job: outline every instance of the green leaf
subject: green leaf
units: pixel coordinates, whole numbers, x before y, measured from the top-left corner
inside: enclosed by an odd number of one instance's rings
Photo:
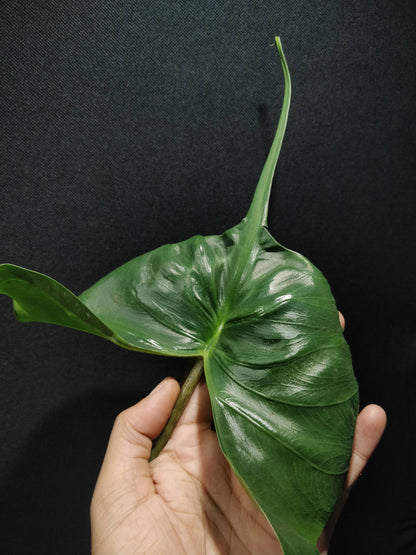
[[[112,340],[113,332],[102,323],[83,303],[79,301],[75,295],[62,285],[48,276],[10,264],[0,264],[0,293],[10,296],[13,300],[13,306],[17,320],[24,322],[34,321],[57,324],[88,332]]]
[[[263,511],[276,532],[286,555],[317,554],[316,542],[338,499],[349,463],[358,402],[357,385],[353,374],[349,350],[344,340],[334,299],[323,275],[304,257],[278,244],[267,230],[266,223],[271,184],[286,125],[290,100],[290,78],[280,43],[277,38],[285,79],[285,95],[277,132],[247,216],[241,223],[219,236],[196,236],[177,244],[163,246],[126,263],[103,278],[78,298],[51,278],[11,265],[0,265],[0,292],[13,297],[17,317],[23,321],[34,320],[59,324],[96,334],[129,349],[173,356],[202,356],[220,445],[236,474]]]

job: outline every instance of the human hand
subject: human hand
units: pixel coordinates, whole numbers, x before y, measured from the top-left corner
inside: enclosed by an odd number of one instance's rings
[[[152,441],[160,434],[168,419],[179,391],[179,385],[173,378],[167,378],[160,383],[150,395],[134,406],[121,413],[115,423],[91,503],[92,555],[185,554],[282,554],[281,548],[274,532],[263,514],[245,492],[221,451],[216,434],[211,428],[212,416],[206,384],[200,383],[193,394],[169,442],[158,457],[149,463]],[[386,419],[384,411],[376,405],[369,405],[361,412],[357,420],[352,456],[344,494],[336,511],[318,541],[321,554],[327,554],[330,536],[347,495],[375,448],[384,430]]]

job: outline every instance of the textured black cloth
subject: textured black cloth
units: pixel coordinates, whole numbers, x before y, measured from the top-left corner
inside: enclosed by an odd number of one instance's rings
[[[274,133],[282,101],[283,79],[273,37],[280,34],[293,79],[293,101],[271,202],[270,229],[279,242],[307,256],[323,271],[347,320],[347,338],[351,348],[363,406],[372,401],[385,407],[389,420],[385,436],[351,496],[335,533],[332,555],[408,555],[416,553],[415,294],[415,13],[413,1],[238,1],[41,0],[36,2],[5,0],[0,5],[1,75],[1,128],[0,261],[18,264],[53,276],[78,294],[123,262],[167,242],[175,242],[197,234],[219,234],[240,221],[245,214]],[[115,414],[140,399],[165,375],[181,376],[183,361],[127,352],[93,336],[42,324],[21,325],[14,320],[8,298],[0,297],[0,551],[8,555],[88,554],[89,550],[89,502]]]

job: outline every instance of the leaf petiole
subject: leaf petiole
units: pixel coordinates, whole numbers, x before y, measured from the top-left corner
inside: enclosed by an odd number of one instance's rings
[[[169,440],[180,418],[204,372],[203,358],[198,358],[186,377],[184,382],[181,387],[180,392],[176,401],[170,417],[163,431],[153,443],[153,445],[149,461],[151,461],[158,456]]]

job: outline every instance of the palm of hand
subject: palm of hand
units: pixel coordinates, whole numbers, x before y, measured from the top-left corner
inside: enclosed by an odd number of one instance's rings
[[[216,434],[211,429],[212,414],[206,385],[198,385],[171,438],[159,456],[149,464],[152,441],[160,434],[168,419],[179,391],[179,384],[174,379],[165,379],[148,397],[119,415],[113,429],[91,504],[92,555],[158,555],[168,553],[173,555],[262,554],[282,555],[280,544],[266,519],[241,486],[221,451]],[[385,428],[386,415],[378,405],[369,405],[358,415],[350,468],[346,481],[345,495],[318,541],[320,552],[326,554],[331,533],[349,489],[358,477],[375,448]]]
[[[117,474],[113,473],[113,488],[106,488],[105,510],[99,519],[100,527],[105,527],[107,532],[98,546],[94,539],[94,535],[103,537],[102,533],[93,534],[93,552],[101,554],[114,553],[129,555],[141,553],[152,554],[170,553],[175,554],[236,554],[257,553],[278,555],[282,553],[279,542],[265,517],[249,497],[235,476],[220,449],[216,434],[211,429],[211,416],[209,399],[205,386],[201,386],[196,391],[170,441],[162,453],[148,465],[143,465],[141,454],[142,445],[137,449],[137,436],[133,438],[125,437],[125,446],[128,456]],[[100,499],[99,503],[102,508],[104,500]]]

